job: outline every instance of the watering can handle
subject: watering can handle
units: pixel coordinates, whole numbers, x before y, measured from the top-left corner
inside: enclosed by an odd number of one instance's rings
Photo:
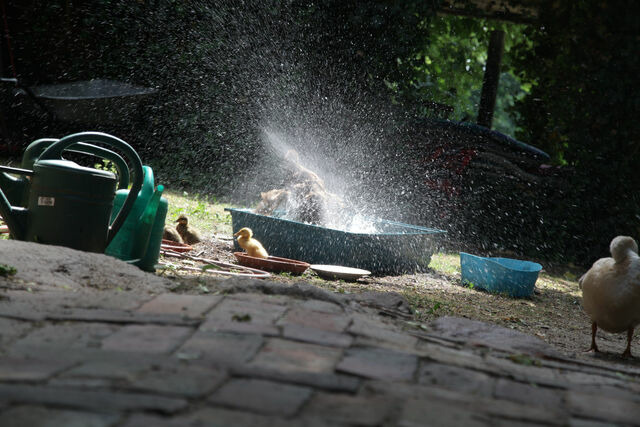
[[[117,170],[119,179],[118,189],[127,189],[129,182],[129,171],[126,163],[121,156],[114,152],[98,146],[79,142],[66,148],[66,151],[73,152],[86,155],[90,155],[104,158],[113,162]],[[31,168],[40,155],[52,144],[60,140],[59,139],[43,138],[32,142],[27,148],[24,153],[22,161],[22,168],[25,169]],[[76,149],[76,146],[80,146],[81,149]]]
[[[118,138],[108,134],[99,132],[83,132],[74,134],[64,137],[51,145],[40,155],[39,160],[60,159],[63,151],[71,145],[74,145],[80,142],[89,143],[101,143],[115,147],[121,150],[132,165],[135,180],[121,209],[109,227],[108,235],[106,244],[109,244],[121,227],[129,213],[142,186],[143,180],[143,173],[142,164],[140,158],[134,149],[124,141]]]
[[[92,155],[98,157],[104,158],[113,162],[118,172],[119,183],[118,186],[119,189],[126,189],[128,186],[130,178],[127,165],[123,158],[115,152],[93,145],[80,142],[75,144],[64,151]]]

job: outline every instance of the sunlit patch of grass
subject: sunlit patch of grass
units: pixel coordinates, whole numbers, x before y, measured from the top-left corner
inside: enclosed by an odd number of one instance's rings
[[[429,266],[431,268],[437,272],[447,275],[452,275],[460,273],[460,263],[459,254],[449,253],[435,253],[432,257]]]
[[[567,279],[565,275],[560,276],[547,273],[543,271],[540,274],[536,285],[540,290],[545,289],[565,293],[577,298],[581,296],[581,292],[578,284],[577,279]]]
[[[192,195],[185,192],[180,193],[171,191],[164,191],[163,196],[167,198],[169,203],[166,224],[174,224],[179,215],[184,214],[188,216],[190,224],[203,233],[212,233],[230,235],[232,231],[231,228],[231,215],[223,209],[231,205],[218,202],[215,197],[199,195]]]

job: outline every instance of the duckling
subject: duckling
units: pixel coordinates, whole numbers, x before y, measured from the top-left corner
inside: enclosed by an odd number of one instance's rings
[[[176,227],[177,232],[179,233],[185,243],[190,245],[201,242],[202,240],[198,231],[192,227],[188,225],[188,220],[187,215],[181,214],[176,221],[178,224]]]
[[[596,261],[593,265],[578,281],[583,294],[583,308],[590,317],[592,322],[592,337],[590,351],[598,352],[595,338],[598,327],[606,331],[613,333],[627,332],[627,346],[621,357],[631,357],[631,343],[635,327],[640,323],[640,258],[638,254],[638,246],[635,240],[628,236],[616,236],[610,244],[610,250],[612,257],[602,258]]]
[[[183,243],[183,239],[175,228],[168,225],[164,227],[163,235],[162,238],[166,240],[175,241],[173,242]]]
[[[253,238],[252,239],[253,233],[251,229],[245,227],[236,232],[234,236],[238,237],[238,244],[246,251],[249,256],[267,259],[269,256],[267,252],[259,241]]]

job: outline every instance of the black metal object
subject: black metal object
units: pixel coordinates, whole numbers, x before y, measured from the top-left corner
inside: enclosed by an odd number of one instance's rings
[[[131,113],[143,99],[156,93],[156,89],[138,86],[122,82],[104,79],[94,79],[91,80],[31,87],[17,83],[20,89],[50,115],[63,122],[76,122],[86,124],[102,124],[116,122]]]
[[[8,84],[12,84],[26,95],[47,114],[50,119],[54,118],[53,114],[46,106],[35,94],[30,87],[23,84],[16,78],[0,78],[0,82]]]

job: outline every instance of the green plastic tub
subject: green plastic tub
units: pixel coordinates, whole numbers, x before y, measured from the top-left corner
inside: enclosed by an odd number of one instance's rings
[[[302,261],[312,264],[332,264],[369,270],[376,275],[413,273],[427,270],[438,239],[446,231],[384,220],[375,220],[375,226],[378,232],[372,233],[357,233],[322,227],[290,220],[257,214],[248,209],[226,208],[231,213],[233,233],[244,227],[252,228],[255,238],[261,242],[270,255]],[[236,250],[241,250],[235,242]]]

